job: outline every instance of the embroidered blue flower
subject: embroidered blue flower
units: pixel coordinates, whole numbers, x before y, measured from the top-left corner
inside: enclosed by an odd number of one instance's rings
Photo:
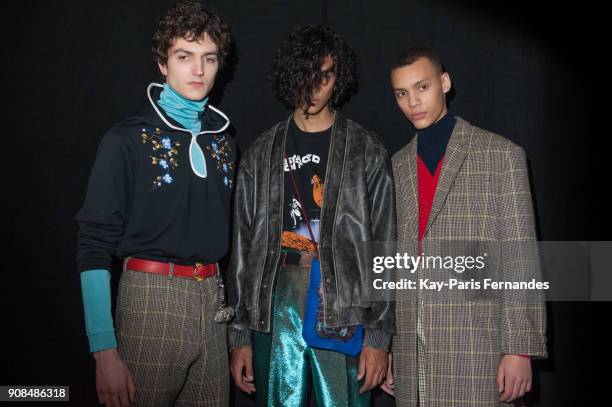
[[[170,184],[174,182],[174,178],[171,174],[176,170],[179,164],[178,156],[181,143],[178,141],[173,141],[171,136],[166,135],[162,135],[160,128],[150,129],[142,128],[141,139],[142,144],[149,144],[153,152],[149,157],[151,164],[156,167],[160,167],[159,172],[153,180],[150,191],[153,191],[161,187],[165,184]]]
[[[225,136],[213,135],[210,144],[206,145],[206,149],[216,164],[216,168],[223,176],[222,181],[226,187],[233,188],[233,182],[231,178],[234,168],[231,155],[232,148],[229,142]]]

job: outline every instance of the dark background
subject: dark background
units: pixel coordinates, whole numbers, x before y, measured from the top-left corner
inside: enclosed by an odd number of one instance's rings
[[[472,123],[503,135],[525,147],[529,161],[540,240],[610,240],[602,210],[608,185],[596,163],[608,164],[604,148],[606,115],[600,107],[606,90],[602,11],[584,1],[569,7],[522,1],[499,5],[467,1],[324,1],[238,0],[212,2],[229,24],[235,40],[236,67],[217,83],[214,103],[229,116],[239,145],[243,150],[259,133],[289,115],[268,90],[265,74],[274,49],[295,24],[325,22],[349,40],[359,57],[360,91],[342,108],[351,118],[378,133],[392,154],[409,141],[414,132],[395,104],[389,83],[389,67],[401,50],[413,44],[431,45],[440,53],[454,81],[453,111]],[[3,322],[0,385],[70,385],[72,405],[95,405],[94,362],[88,352],[83,320],[79,278],[74,265],[75,215],[83,201],[87,179],[99,141],[107,129],[142,104],[147,83],[160,80],[149,45],[158,20],[172,1],[63,1],[20,2],[18,6],[3,5],[2,23],[4,87],[2,150],[3,163],[4,251],[2,297]],[[535,388],[528,401],[539,406],[585,405],[601,387],[594,384],[598,368],[606,367],[609,360],[605,335],[611,307],[606,303],[556,303],[549,303],[549,360],[534,362]],[[378,394],[375,405],[392,405],[392,399]],[[236,403],[248,405],[246,397],[237,394]]]

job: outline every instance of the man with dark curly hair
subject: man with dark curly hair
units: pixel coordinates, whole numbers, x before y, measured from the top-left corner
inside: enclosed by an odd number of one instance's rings
[[[237,386],[248,394],[255,393],[259,405],[299,406],[304,404],[308,395],[308,383],[312,382],[317,406],[369,406],[370,390],[381,383],[387,371],[388,350],[394,327],[394,308],[389,301],[367,302],[362,293],[367,267],[360,253],[363,241],[395,241],[395,202],[390,157],[376,135],[346,117],[335,107],[357,88],[355,53],[338,34],[323,26],[301,26],[291,33],[274,54],[269,77],[272,88],[278,99],[293,112],[289,117],[263,133],[246,152],[238,170],[234,206],[234,225],[232,255],[228,272],[228,295],[236,315],[229,328],[232,375]]]
[[[226,23],[213,11],[194,1],[180,1],[161,19],[153,40],[153,51],[165,84],[150,83],[146,91],[145,108],[114,126],[102,139],[91,174],[84,204],[76,218],[79,226],[77,262],[81,280],[86,327],[90,348],[96,362],[96,384],[99,402],[111,406],[139,405],[144,406],[197,405],[223,406],[228,404],[229,384],[226,325],[217,323],[228,319],[217,261],[229,250],[229,203],[233,182],[235,144],[226,131],[230,120],[208,102],[208,96],[228,53],[230,35]],[[123,269],[119,283],[114,326],[111,311],[110,271],[112,256],[123,258]]]

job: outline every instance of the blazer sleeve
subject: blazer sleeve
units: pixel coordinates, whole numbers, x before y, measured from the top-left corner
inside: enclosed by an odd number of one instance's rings
[[[529,184],[526,158],[523,148],[512,144],[504,164],[501,176],[498,202],[499,214],[500,268],[503,281],[529,281],[534,278],[541,282],[541,271],[539,259],[532,201]],[[505,289],[502,293],[503,303],[501,327],[502,354],[528,355],[537,358],[547,358],[545,329],[546,331],[546,309],[543,293],[537,290],[515,290]]]

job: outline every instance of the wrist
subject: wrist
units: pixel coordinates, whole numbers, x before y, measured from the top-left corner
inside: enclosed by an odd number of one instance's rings
[[[93,356],[97,363],[101,360],[106,359],[117,357],[119,357],[118,350],[117,348],[109,348],[111,349],[107,349],[99,351],[93,352]]]

